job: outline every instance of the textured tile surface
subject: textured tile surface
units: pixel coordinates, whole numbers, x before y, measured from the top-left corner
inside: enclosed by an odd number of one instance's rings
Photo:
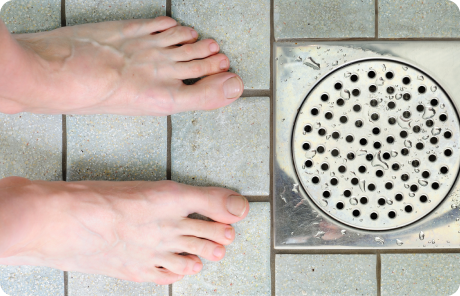
[[[452,295],[459,289],[460,283],[460,254],[381,254],[381,274],[382,278],[381,283],[381,295],[390,295],[394,296],[401,295]]]
[[[69,26],[78,24],[89,23],[118,20],[153,18],[158,16],[165,15],[166,9],[166,0],[151,0],[135,1],[113,0],[108,1],[100,0],[66,0],[66,21]]]
[[[19,113],[21,114],[11,115],[0,114],[0,141],[1,145],[0,154],[0,178],[11,176],[19,176],[37,180],[48,180],[53,181],[62,180],[62,126],[61,115],[38,115],[26,113]]]
[[[275,38],[332,38],[355,37],[375,37],[375,7],[374,0],[306,0],[302,1],[294,0],[275,0],[274,13]]]
[[[194,185],[227,187],[244,195],[269,195],[269,155],[270,105],[269,98],[241,98],[227,107],[212,111],[188,112],[172,116],[172,180]]]
[[[111,295],[118,296],[155,296],[167,296],[169,287],[166,285],[161,286],[153,283],[140,283],[125,281],[100,275],[93,275],[74,272],[69,272],[68,284],[69,296],[107,296]]]
[[[166,178],[166,145],[167,136],[166,117],[134,117],[111,115],[92,115],[88,116],[67,116],[67,138],[68,142],[67,151],[68,158],[67,167],[67,177],[68,181],[87,180],[116,180],[120,181],[135,180],[161,180]]]
[[[376,268],[376,255],[276,255],[275,263],[276,267],[276,295],[360,295],[377,295]]]
[[[11,33],[31,33],[51,30],[60,27],[61,21],[61,0],[14,0],[5,4],[1,9],[0,16]]]
[[[233,225],[235,229],[236,236],[234,242],[230,245],[226,247],[226,256],[220,262],[213,262],[202,259],[204,264],[202,271],[196,275],[192,276],[187,276],[182,280],[173,285],[173,296],[188,295],[270,295],[271,288],[270,273],[270,207],[269,203],[250,203],[250,210],[248,216],[243,220]]]
[[[26,296],[43,296],[54,295],[59,296],[64,295],[64,278],[63,271],[58,270],[45,267],[27,266],[8,266],[0,265],[0,285],[2,290],[7,294],[11,296],[19,296],[17,295]]]
[[[227,55],[230,60],[230,71],[236,73],[242,77],[246,89],[268,89],[270,80],[270,0],[255,0],[251,1],[241,0],[228,1],[222,0],[198,0],[194,1],[172,0],[172,17],[179,21],[184,25],[190,26],[196,29],[201,39],[211,38],[217,41],[221,48],[221,52]]]
[[[452,2],[448,0],[379,0],[379,37],[384,38],[430,37],[460,37],[460,12],[458,7]]]

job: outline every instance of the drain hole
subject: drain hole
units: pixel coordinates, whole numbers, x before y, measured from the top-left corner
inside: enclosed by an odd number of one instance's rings
[[[394,143],[394,137],[392,136],[388,136],[387,139],[387,143],[391,144]]]
[[[314,116],[318,115],[319,111],[317,108],[313,108],[311,111],[311,114]]]
[[[420,164],[421,163],[417,160],[413,160],[412,162],[412,166],[414,167],[418,167]]]
[[[388,190],[391,190],[393,187],[393,183],[392,182],[388,182],[385,184],[385,188]]]
[[[432,127],[434,124],[433,120],[430,119],[426,121],[426,126],[428,127]]]
[[[338,169],[339,172],[341,173],[345,173],[346,171],[346,167],[343,165],[341,165]]]
[[[307,143],[304,143],[302,147],[303,147],[304,150],[309,150],[310,148],[310,143],[306,142]]]
[[[400,169],[400,165],[398,163],[394,163],[392,166],[392,168],[394,171],[398,171]]]
[[[347,116],[341,116],[340,118],[340,122],[344,124],[348,121],[348,120]]]
[[[340,90],[342,87],[342,83],[338,82],[336,83],[335,83],[334,87],[336,90]]]
[[[384,152],[386,153],[382,153],[384,154],[382,155],[385,160],[391,159],[390,158],[391,156],[389,152]]]
[[[422,150],[424,148],[424,144],[420,142],[416,144],[416,148],[419,150]]]
[[[354,217],[359,217],[360,215],[360,211],[357,209],[355,209],[355,211],[354,209],[352,213]]]
[[[407,132],[403,130],[403,131],[400,132],[400,136],[401,138],[405,138],[409,135],[408,134]]]
[[[363,204],[363,205],[368,203],[368,201],[367,197],[361,197],[360,199],[360,203]]]
[[[336,131],[335,130],[332,134],[332,138],[334,139],[338,139],[340,137],[340,133]]]
[[[369,91],[372,93],[376,92],[377,88],[375,85],[370,85],[369,87]]]
[[[315,176],[312,178],[312,183],[316,184],[319,183],[320,180],[319,177]]]
[[[390,125],[394,125],[396,123],[396,119],[394,117],[390,117],[388,120],[388,122]]]
[[[366,156],[366,160],[371,161],[373,160],[373,155],[371,154],[367,154]]]
[[[413,129],[413,130],[415,133],[419,133],[421,130],[420,126],[416,125],[418,126],[414,126]]]
[[[389,94],[393,94],[395,90],[394,87],[390,86],[387,88],[387,93]]]
[[[339,106],[343,106],[345,102],[342,98],[339,98],[337,101],[337,105]]]
[[[396,216],[396,212],[392,211],[391,210],[388,214],[388,216],[390,219],[394,219]]]
[[[398,201],[402,201],[403,199],[403,195],[400,193],[399,193],[395,195],[395,200]]]
[[[438,105],[438,100],[435,98],[431,100],[430,103],[431,105],[435,107],[436,106]]]
[[[413,208],[411,205],[406,205],[404,209],[405,211],[405,212],[409,213],[412,212]]]
[[[358,120],[355,122],[355,126],[359,128],[363,126],[363,124],[362,120]]]
[[[422,85],[422,86],[419,87],[418,90],[419,93],[422,94],[426,92],[426,87]]]
[[[347,198],[351,196],[351,191],[349,190],[345,190],[343,194],[344,194],[345,198],[346,196]]]
[[[307,168],[312,167],[313,163],[311,160],[307,160],[305,163],[305,167],[309,167]]]
[[[448,139],[452,137],[452,133],[450,131],[446,131],[444,134],[444,136],[447,140]]]
[[[419,112],[423,112],[424,110],[424,106],[422,105],[418,105],[416,108],[417,111]]]
[[[368,72],[368,77],[372,79],[373,78],[375,78],[376,74],[373,70],[372,70]]]
[[[353,160],[355,158],[355,154],[353,152],[349,152],[347,155],[347,157],[349,160]]]
[[[304,131],[308,133],[310,133],[312,130],[312,126],[311,125],[307,125],[304,127]]]
[[[335,157],[337,157],[339,154],[339,150],[338,149],[334,149],[331,151],[331,155]]]
[[[452,150],[451,149],[447,149],[444,151],[444,155],[448,157],[450,157],[452,154]]]
[[[377,188],[376,187],[375,185],[371,183],[371,184],[368,185],[368,189],[369,191],[373,191]]]
[[[409,93],[405,93],[404,95],[403,93],[403,98],[406,102],[407,101],[411,99],[411,95]]]
[[[321,168],[322,170],[327,171],[329,169],[329,165],[327,163],[323,163],[321,166]]]
[[[325,152],[325,150],[324,146],[318,146],[317,148],[317,152],[321,154]]]
[[[426,195],[421,195],[419,199],[420,201],[420,202],[424,203],[428,201],[428,199]]]
[[[360,140],[360,144],[364,146],[367,145],[367,139],[363,138],[361,139]]]
[[[381,170],[377,170],[376,172],[376,176],[378,177],[382,177],[384,174],[385,173]]]
[[[376,143],[375,141],[373,145],[375,149],[380,149],[381,147],[381,143],[377,141]]]
[[[444,166],[442,168],[441,166],[440,172],[443,174],[447,174],[449,170],[448,167]]]
[[[375,127],[375,129],[374,127],[372,131],[374,135],[378,135],[380,133],[380,129],[377,127]]]
[[[341,210],[345,207],[344,206],[343,202],[339,202],[336,204],[336,208],[340,210]]]
[[[338,179],[336,178],[332,178],[330,182],[332,184],[330,185],[336,186],[338,183]]]
[[[354,141],[354,137],[352,135],[348,135],[346,138],[346,140],[349,144],[350,143]]]
[[[377,121],[379,118],[379,114],[378,113],[374,113],[371,115],[371,119],[374,121]]]
[[[407,85],[407,83],[408,85],[411,81],[410,77],[407,77],[407,76],[402,79],[403,84]]]
[[[352,74],[350,78],[351,81],[353,82],[357,82],[358,80],[358,75],[356,74]]]
[[[352,91],[352,95],[355,96],[359,96],[360,94],[360,90],[358,89],[353,89]]]
[[[321,100],[326,102],[327,101],[329,100],[329,95],[326,93],[321,95]]]
[[[320,128],[318,131],[318,133],[321,137],[322,136],[326,135],[326,130],[324,128]]]
[[[390,71],[386,73],[386,78],[389,79],[393,79],[394,75],[394,73]]]
[[[433,137],[430,139],[430,143],[434,145],[438,143],[438,138],[437,137]]]
[[[395,103],[391,101],[391,103],[390,101],[387,105],[389,109],[393,109],[397,106],[396,105]]]
[[[445,122],[447,119],[447,115],[445,114],[441,114],[439,117],[440,121]]]
[[[378,105],[378,101],[374,99],[373,98],[370,102],[370,104],[372,107],[376,107]]]
[[[409,154],[409,150],[407,148],[403,148],[401,151],[401,153],[402,155],[407,156]]]
[[[322,195],[323,195],[324,198],[329,198],[331,195],[330,191],[326,191],[328,190],[324,191]]]
[[[430,172],[428,171],[423,171],[422,173],[422,177],[426,179],[430,177]]]
[[[378,218],[378,214],[374,212],[370,214],[370,218],[373,220],[376,220]]]
[[[358,169],[360,173],[365,173],[366,171],[366,167],[364,166],[360,166]]]
[[[413,192],[417,192],[418,190],[418,185],[414,184],[410,186],[410,190]]]
[[[358,104],[357,104],[353,106],[353,110],[356,112],[359,112],[361,110],[361,106]]]
[[[378,198],[378,203],[381,207],[382,206],[386,204],[386,200],[384,198],[380,198],[379,200]]]
[[[402,174],[401,177],[402,181],[408,181],[409,179],[409,175],[407,174]]]
[[[435,162],[437,159],[436,155],[433,154],[429,156],[429,160],[432,162]]]
[[[329,120],[333,118],[333,113],[328,111],[328,112],[325,113],[325,118]]]
[[[440,186],[438,182],[433,182],[432,185],[432,189],[436,190],[439,189]]]
[[[411,117],[411,112],[409,111],[404,111],[403,113],[403,117],[406,118],[406,119]]]
[[[358,178],[352,178],[351,182],[353,186],[354,185],[357,185],[359,182]]]

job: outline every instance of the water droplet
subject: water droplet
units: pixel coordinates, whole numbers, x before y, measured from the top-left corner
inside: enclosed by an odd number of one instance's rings
[[[342,89],[341,93],[340,94],[342,98],[346,100],[350,99],[350,91],[346,89]]]
[[[396,244],[399,246],[403,245],[403,242],[401,240],[397,239],[396,240]]]
[[[316,122],[315,124],[316,128],[320,128],[321,127],[321,123],[320,122]]]
[[[394,157],[396,157],[398,154],[398,152],[394,150],[391,151],[391,156]]]
[[[325,233],[324,231],[318,231],[316,235],[314,237],[319,239],[323,237]]]
[[[344,77],[347,78],[351,76],[351,72],[346,72],[345,74],[344,72]]]
[[[428,181],[427,181],[423,179],[419,179],[418,182],[421,186],[427,186],[428,185]]]
[[[419,173],[420,171],[420,169],[416,168],[414,170],[415,173]]]
[[[346,234],[346,230],[341,230],[341,234],[344,235]]]
[[[359,149],[361,150],[358,150],[358,156],[366,155],[367,154],[367,150],[363,149]]]
[[[316,154],[317,153],[316,150],[312,150],[307,152],[306,151],[305,157],[310,159],[314,158],[314,157]]]
[[[328,205],[328,202],[324,199],[321,200],[321,204],[324,208],[325,207]]]
[[[431,243],[434,244],[435,244],[435,240],[432,240]]]
[[[375,241],[383,245],[384,243],[384,239],[383,239],[379,237],[375,237]]]
[[[331,135],[327,135],[326,138],[327,140],[331,138]]]
[[[394,202],[390,199],[387,199],[387,203],[388,205],[392,205],[393,203]]]
[[[387,71],[386,70],[386,66],[387,65],[383,64],[382,69],[383,72]]]
[[[307,58],[303,64],[314,69],[315,70],[320,70],[320,64],[315,61],[312,57]]]
[[[396,94],[395,97],[396,100],[400,100],[402,98],[402,94]]]
[[[359,187],[361,190],[361,191],[365,192],[365,180],[360,180],[359,183]]]
[[[440,107],[442,109],[446,108],[445,107],[445,104],[441,104]]]
[[[358,202],[357,198],[351,198],[350,200],[350,204],[353,205],[353,206],[358,204]]]
[[[424,232],[422,230],[419,234],[419,238],[420,240],[424,240],[425,236]]]
[[[407,183],[404,183],[404,187],[407,189],[411,186]]]
[[[414,192],[410,192],[409,195],[410,197],[414,197],[415,195],[415,193]]]
[[[338,61],[336,61],[332,63],[332,66],[337,66],[338,65]]]
[[[425,78],[421,75],[420,75],[416,77],[418,78],[416,79],[423,81],[424,79]]]
[[[451,204],[451,208],[453,209],[457,208],[457,205],[453,204]]]
[[[406,71],[408,70],[408,67],[406,66],[402,66],[403,70]]]
[[[460,218],[456,218],[457,223],[459,220],[460,222]]]
[[[412,143],[411,140],[405,140],[404,143],[405,147],[410,148],[412,147]]]
[[[422,137],[423,140],[427,140],[429,137],[429,135],[426,135]]]
[[[424,113],[422,117],[424,119],[429,119],[435,116],[436,112],[434,108],[432,107],[427,107],[429,106],[425,107]]]
[[[376,81],[376,83],[375,81],[376,86],[382,86],[384,85],[384,81],[383,77],[379,77]]]
[[[437,127],[434,127],[431,132],[433,136],[439,135],[441,132],[441,128]]]
[[[436,84],[435,86],[434,84],[432,87],[431,85],[431,90],[432,92],[436,92],[437,88]]]
[[[375,154],[373,159],[371,163],[372,166],[375,167],[379,166],[380,167],[384,168],[385,170],[389,168],[388,164],[381,159],[381,151],[379,151],[379,152]]]

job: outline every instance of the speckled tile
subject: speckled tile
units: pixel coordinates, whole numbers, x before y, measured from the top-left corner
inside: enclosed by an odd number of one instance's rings
[[[4,22],[11,33],[33,33],[41,31],[48,31],[54,29],[59,28],[61,24],[61,0],[14,0],[7,3],[1,8],[0,17]]]
[[[151,0],[135,1],[113,0],[108,1],[94,0],[67,0],[65,9],[66,11],[66,22],[68,26],[87,23],[92,23],[109,21],[133,19],[152,18],[165,15],[166,11],[166,0]]]
[[[225,187],[236,191],[244,195],[269,195],[269,156],[270,148],[269,137],[270,125],[269,121],[270,115],[270,103],[269,98],[255,97],[257,98],[241,98],[230,105],[213,111],[200,111],[177,114],[172,116],[172,142],[171,146],[172,170],[172,180],[193,185]]]
[[[64,275],[62,271],[46,267],[28,266],[10,266],[0,265],[0,286],[3,291],[10,296],[15,296],[19,295],[24,296],[44,296],[53,295],[57,296],[64,295]]]
[[[87,180],[116,180],[120,181],[135,180],[161,180],[166,178],[166,160],[167,136],[166,117],[135,117],[112,115],[71,116],[67,116],[67,153],[68,157],[67,164],[67,177],[68,181]]]
[[[452,295],[460,288],[460,254],[381,254],[381,296],[388,295],[394,296],[403,295]]]
[[[0,178],[11,176],[19,176],[37,180],[46,180],[53,181],[62,180],[62,126],[61,115],[38,115],[26,113],[22,113],[13,115],[0,114],[0,141],[1,145],[0,156]]]
[[[241,0],[228,1],[222,0],[198,0],[194,1],[172,0],[172,17],[184,25],[194,27],[199,34],[200,39],[210,38],[216,40],[221,48],[221,52],[227,55],[230,60],[230,71],[236,73],[242,77],[246,89],[269,89],[270,77],[270,0],[255,0],[251,1]]]
[[[243,220],[234,224],[236,236],[234,242],[226,247],[226,256],[220,262],[213,262],[202,259],[203,263],[203,268],[201,272],[196,275],[183,277],[185,278],[173,285],[173,296],[200,295],[270,295],[271,291],[270,256],[270,203],[250,203],[250,210],[248,216]]]
[[[364,37],[375,37],[375,5],[374,0],[311,0],[297,1],[299,0],[275,0],[274,7],[274,16],[275,38],[341,38]]]
[[[167,296],[170,288],[166,285],[157,285],[153,283],[139,283],[121,280],[100,275],[95,275],[73,272],[69,272],[68,281],[68,296],[138,296]]]
[[[378,34],[380,38],[440,37],[460,37],[460,12],[458,6],[448,0],[379,0],[379,30]]]
[[[376,266],[376,255],[276,255],[275,263],[276,269],[276,295],[307,295],[311,296],[330,295],[377,295]]]

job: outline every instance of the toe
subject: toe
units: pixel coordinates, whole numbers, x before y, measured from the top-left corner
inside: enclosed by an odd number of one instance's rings
[[[215,242],[219,244],[226,245],[230,244],[233,240],[235,235],[234,229],[229,225],[221,223],[186,218],[180,222],[179,227],[181,230],[181,234],[187,236],[192,236],[206,239]]]
[[[183,278],[183,275],[179,275],[172,272],[164,268],[159,268],[155,267],[155,269],[152,273],[152,278],[147,280],[150,282],[153,282],[160,285],[168,285],[173,283]]]
[[[229,61],[227,57],[223,54],[218,54],[201,60],[197,60],[186,62],[180,62],[176,63],[174,67],[175,71],[175,75],[177,79],[182,79],[197,78],[222,72],[227,71],[229,67]]]
[[[124,25],[122,31],[125,36],[135,37],[143,36],[157,32],[161,32],[177,26],[177,21],[169,17],[161,16],[154,19],[125,20],[120,22]]]
[[[191,236],[182,236],[177,240],[177,244],[174,249],[179,249],[180,251],[199,256],[208,260],[215,261],[221,260],[225,255],[225,248],[221,245],[211,241]]]
[[[174,95],[176,103],[175,109],[175,113],[196,110],[213,110],[231,104],[236,99],[240,97],[243,91],[243,83],[240,77],[233,73],[225,72],[206,77],[192,85],[183,85]]]
[[[200,259],[195,255],[181,255],[170,253],[164,257],[162,261],[163,261],[162,266],[167,269],[173,273],[180,275],[188,275],[195,274],[201,270],[203,265]]]
[[[168,51],[167,53],[173,61],[190,61],[196,59],[202,59],[212,55],[218,53],[220,48],[218,44],[214,40],[210,39],[205,39],[192,44],[186,44],[182,46],[171,49],[167,49]]]
[[[190,43],[195,41],[198,37],[197,32],[193,29],[188,27],[182,26],[176,26],[172,28],[160,33],[156,34],[151,37],[157,46],[162,47],[167,47],[175,45]]]

